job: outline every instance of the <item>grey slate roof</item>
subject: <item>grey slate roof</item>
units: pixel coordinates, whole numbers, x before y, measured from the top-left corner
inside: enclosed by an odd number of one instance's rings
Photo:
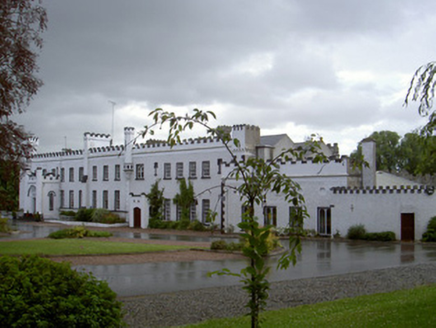
[[[285,137],[288,137],[287,134],[279,134],[277,135],[261,136],[260,140],[260,144],[263,146],[274,146],[281,140]]]

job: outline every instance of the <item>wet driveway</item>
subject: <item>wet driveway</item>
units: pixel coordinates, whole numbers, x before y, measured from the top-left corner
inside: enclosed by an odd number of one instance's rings
[[[286,270],[272,270],[269,281],[278,281],[341,274],[436,261],[436,245],[432,244],[410,243],[385,243],[341,242],[326,240],[305,240],[303,244],[303,250],[298,259],[297,265]],[[218,261],[170,262],[114,265],[95,265],[77,266],[77,270],[85,270],[94,274],[97,278],[106,280],[111,288],[121,296],[129,296],[197,289],[208,287],[217,287],[238,284],[239,280],[235,277],[218,276],[208,277],[206,273],[224,268],[237,272],[247,264],[244,260],[222,260]],[[209,241],[208,237],[198,237],[167,235],[159,235],[136,232],[113,233],[119,237],[149,239],[160,239],[202,241]],[[29,232],[13,236],[14,239],[47,237],[48,233],[61,229],[61,227],[36,226],[19,223],[18,228]],[[277,260],[273,258],[269,262],[274,268]]]
[[[428,262],[436,260],[436,249],[435,245],[409,244],[372,244],[341,242],[327,240],[303,241],[303,250],[295,267],[291,267],[286,270],[273,270],[269,278],[270,281],[278,281],[341,274],[392,267],[402,265]],[[208,277],[206,273],[224,268],[237,272],[247,264],[244,260],[222,260],[220,261],[169,262],[123,265],[112,265],[78,266],[77,268],[92,272],[97,278],[107,280],[111,288],[121,296],[128,296],[198,289],[208,287],[218,287],[238,284],[239,279],[235,277],[219,276]],[[276,259],[271,259],[271,264],[275,269]]]

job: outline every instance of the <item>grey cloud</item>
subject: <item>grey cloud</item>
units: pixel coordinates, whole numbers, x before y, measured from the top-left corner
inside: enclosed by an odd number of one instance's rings
[[[315,130],[326,128],[337,129],[352,125],[373,124],[385,115],[378,97],[387,91],[370,83],[360,83],[351,89],[338,80],[338,69],[383,70],[401,72],[405,60],[401,54],[403,33],[416,25],[410,17],[428,17],[428,13],[435,5],[429,1],[417,2],[409,0],[363,1],[352,0],[316,1],[278,0],[266,1],[202,0],[166,1],[136,0],[124,1],[104,0],[44,1],[48,9],[49,23],[48,31],[44,34],[45,44],[39,62],[41,67],[40,76],[46,83],[21,120],[44,141],[47,147],[59,146],[59,139],[67,134],[80,140],[84,131],[106,132],[111,112],[108,100],[116,101],[118,109],[130,103],[146,103],[146,110],[166,104],[191,108],[196,104],[226,106],[219,121],[224,124],[250,123],[271,129],[288,121],[309,126]],[[258,54],[272,54],[272,68],[256,75],[231,70]],[[315,91],[315,97],[308,99],[300,96],[309,91]],[[409,63],[413,52],[408,50],[406,59]],[[388,92],[395,92],[399,87],[394,84]],[[416,52],[424,48],[431,52],[419,42]]]

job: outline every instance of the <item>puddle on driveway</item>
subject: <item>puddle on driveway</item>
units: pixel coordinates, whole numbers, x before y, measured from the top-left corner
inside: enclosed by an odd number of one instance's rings
[[[398,243],[392,244],[374,244],[338,242],[332,242],[328,240],[303,241],[303,250],[298,259],[297,265],[286,270],[275,270],[277,258],[269,260],[273,268],[269,281],[276,281],[288,280],[340,274],[393,267],[408,264],[428,262],[436,260],[436,245],[415,244],[411,246]],[[239,272],[246,264],[246,260],[222,260],[220,261],[170,262],[100,266],[78,266],[77,268],[92,272],[96,276],[107,281],[112,289],[122,296],[129,296],[187,290],[193,290],[201,288],[226,286],[238,284],[240,278],[224,276],[218,276],[208,277],[206,273],[228,267],[232,272]]]

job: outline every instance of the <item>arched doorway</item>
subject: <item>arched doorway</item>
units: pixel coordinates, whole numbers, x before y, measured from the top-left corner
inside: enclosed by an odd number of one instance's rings
[[[30,212],[32,213],[36,213],[36,187],[31,185],[28,191],[28,197],[29,197],[31,201],[30,206]]]
[[[133,212],[134,216],[134,228],[141,228],[141,209],[139,207],[135,207]]]

